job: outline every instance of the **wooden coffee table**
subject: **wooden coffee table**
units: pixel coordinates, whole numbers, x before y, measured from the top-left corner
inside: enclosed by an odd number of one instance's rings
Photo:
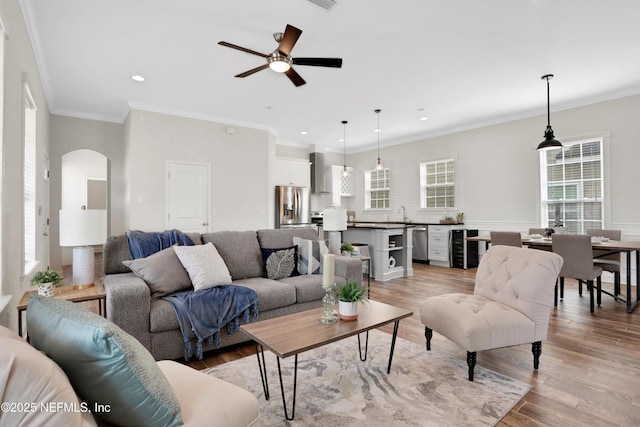
[[[311,310],[240,326],[242,330],[256,342],[256,350],[265,398],[270,399],[264,352],[264,347],[276,355],[285,416],[286,420],[293,420],[295,413],[295,408],[298,354],[358,334],[358,340],[360,360],[365,361],[367,356],[368,336],[369,330],[394,322],[394,326],[387,369],[388,374],[390,371],[397,333],[400,320],[413,315],[412,311],[375,301],[370,300],[368,305],[359,307],[358,319],[354,321],[341,321],[331,324],[322,324],[319,320],[324,312],[324,308]],[[281,371],[280,359],[294,355],[293,401],[290,416],[288,414]],[[361,345],[360,337],[361,332],[366,334],[364,353]]]

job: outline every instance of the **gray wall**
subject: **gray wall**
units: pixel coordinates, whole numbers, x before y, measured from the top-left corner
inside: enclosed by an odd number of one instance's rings
[[[358,192],[356,198],[342,198],[346,206],[356,211],[358,217],[380,219],[387,215],[394,219],[402,216],[398,212],[400,204],[406,207],[409,218],[417,220],[439,220],[445,215],[455,216],[456,211],[464,211],[467,225],[484,230],[507,230],[524,231],[540,223],[539,187],[539,162],[536,146],[542,140],[546,122],[545,115],[417,141],[380,149],[384,165],[391,169],[391,207],[387,212],[364,212],[364,172],[375,164],[376,152],[370,151],[348,155],[347,164],[356,168],[355,175]],[[621,229],[626,238],[640,238],[640,197],[637,197],[636,183],[640,181],[640,168],[636,165],[640,155],[640,123],[637,118],[640,107],[640,95],[636,95],[552,113],[551,121],[557,139],[566,143],[590,137],[604,137],[605,171],[608,210],[605,220],[606,226]],[[419,209],[419,162],[455,158],[459,185],[459,209],[449,211]]]
[[[23,91],[24,81],[28,83],[37,108],[36,151],[36,189],[38,196],[35,206],[43,208],[41,215],[37,217],[36,252],[44,258],[36,268],[42,269],[48,267],[48,242],[41,225],[47,221],[45,217],[47,200],[46,196],[48,183],[44,178],[45,163],[49,156],[49,109],[31,45],[26,30],[19,5],[17,0],[1,0],[0,5],[0,14],[7,33],[5,40],[2,115],[3,113],[1,153],[2,204],[0,274],[0,294],[13,295],[13,299],[0,316],[0,324],[8,326],[17,331],[17,321],[16,306],[24,291],[29,289],[29,276],[23,276],[23,178]]]

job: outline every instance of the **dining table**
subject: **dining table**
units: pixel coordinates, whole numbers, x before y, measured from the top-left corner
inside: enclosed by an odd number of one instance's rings
[[[640,302],[640,241],[616,240],[612,240],[597,238],[592,238],[592,249],[597,250],[606,250],[608,254],[623,253],[626,260],[626,298],[616,295],[612,295],[616,300],[626,304],[627,313],[631,313]],[[522,240],[522,245],[534,249],[551,250],[552,246],[552,238],[523,235]],[[467,237],[467,241],[485,242],[485,249],[488,249],[491,243],[491,238],[489,234],[481,236]],[[636,284],[635,300],[632,299],[632,254],[635,254]]]

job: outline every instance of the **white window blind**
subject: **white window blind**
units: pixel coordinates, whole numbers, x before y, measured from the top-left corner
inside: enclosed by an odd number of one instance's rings
[[[373,169],[365,172],[365,209],[388,209],[390,206],[390,170],[386,168],[382,170]]]
[[[563,226],[568,232],[582,234],[588,229],[595,228],[602,228],[604,223],[604,208],[603,145],[602,139],[593,139],[567,144],[561,148],[540,152],[541,174],[541,197],[542,221],[544,226],[557,227]]]
[[[36,114],[37,110],[28,85],[24,84],[24,151],[23,156],[24,162],[23,169],[24,173],[23,182],[23,208],[24,262],[24,270],[27,274],[36,261],[36,150]]]
[[[456,204],[455,195],[455,163],[454,158],[440,161],[426,162],[420,164],[420,174],[421,208],[455,208]]]

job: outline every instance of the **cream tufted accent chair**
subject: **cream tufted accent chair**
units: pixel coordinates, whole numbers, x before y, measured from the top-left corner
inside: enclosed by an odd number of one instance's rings
[[[478,268],[473,295],[457,293],[447,294],[428,298],[421,304],[420,313],[422,322],[425,326],[426,346],[430,351],[432,334],[434,330],[467,350],[468,376],[472,382],[477,351],[518,345],[531,342],[534,359],[534,369],[538,369],[539,359],[541,352],[541,341],[547,337],[549,319],[554,300],[554,288],[564,260],[555,253],[532,249],[498,245],[490,248],[483,257]]]

